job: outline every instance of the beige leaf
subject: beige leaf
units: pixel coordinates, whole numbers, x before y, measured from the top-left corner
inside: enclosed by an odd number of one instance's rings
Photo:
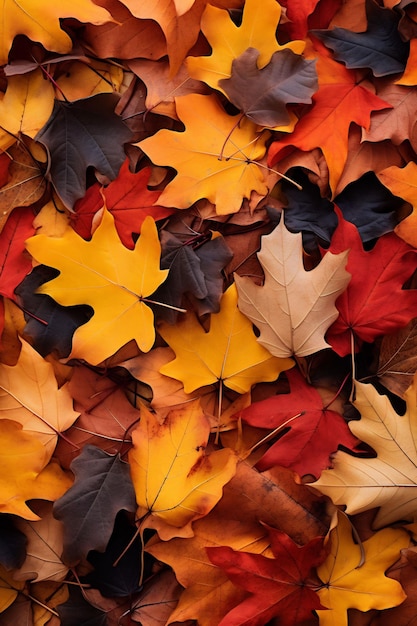
[[[324,339],[325,332],[339,315],[335,305],[336,298],[345,290],[351,276],[345,269],[348,251],[338,254],[327,253],[317,267],[310,271],[306,272],[303,265],[302,244],[302,235],[288,232],[282,218],[280,223],[271,234],[262,238],[262,245],[258,257],[264,271],[265,278],[263,287],[255,284],[248,278],[235,275],[239,296],[238,306],[242,313],[248,317],[260,331],[259,342],[275,356],[283,358],[294,355],[307,356],[330,346]]]

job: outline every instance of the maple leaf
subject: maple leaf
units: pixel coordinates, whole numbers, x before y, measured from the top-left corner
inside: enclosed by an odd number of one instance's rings
[[[336,28],[326,31],[312,30],[311,32],[333,50],[336,59],[343,62],[349,68],[370,68],[375,76],[379,77],[399,73],[404,70],[409,51],[409,44],[402,39],[398,30],[399,15],[390,9],[381,7],[373,0],[365,0],[368,27],[364,33],[356,33],[344,28]]]
[[[72,47],[72,42],[68,34],[61,28],[60,19],[66,17],[73,17],[82,22],[89,22],[95,24],[101,24],[112,20],[112,16],[104,9],[96,5],[90,0],[79,0],[75,3],[67,1],[58,5],[50,4],[46,5],[35,3],[31,0],[24,0],[18,4],[11,0],[6,0],[3,4],[0,14],[0,24],[2,45],[0,51],[0,65],[7,64],[9,50],[16,35],[24,34],[34,41],[40,41],[45,48],[62,53],[69,52]]]
[[[7,183],[0,188],[0,230],[3,228],[11,211],[18,207],[30,206],[38,201],[43,195],[46,189],[46,182],[44,176],[44,163],[45,149],[27,138],[14,145],[8,150],[8,154],[11,159],[10,165],[8,169],[8,178]]]
[[[13,579],[13,573],[8,571],[0,563],[0,614],[4,611],[14,602],[17,597],[19,593],[23,589],[25,585],[24,581],[20,582]]]
[[[250,390],[251,386],[258,381],[271,381],[276,379],[280,372],[290,368],[293,364],[292,360],[273,357],[265,348],[258,343],[250,322],[237,308],[237,295],[236,288],[233,283],[222,296],[219,313],[211,314],[210,331],[206,333],[194,313],[187,313],[174,327],[164,323],[158,327],[158,331],[175,353],[176,358],[159,369],[161,374],[183,381],[185,393],[190,393],[200,387],[218,382],[239,393],[244,393]],[[245,344],[245,353],[240,349]]]
[[[200,198],[206,198],[215,204],[218,214],[228,214],[238,211],[244,198],[249,198],[252,191],[256,191],[261,195],[267,194],[267,187],[262,168],[256,163],[265,155],[265,143],[268,138],[268,132],[258,133],[256,125],[246,118],[237,123],[237,118],[226,113],[215,95],[205,96],[198,94],[190,94],[175,99],[178,116],[187,129],[183,132],[179,132],[162,129],[153,136],[138,143],[139,147],[147,154],[154,164],[174,167],[177,171],[177,175],[164,189],[158,200],[159,205],[187,208]]]
[[[113,111],[120,97],[114,93],[101,93],[84,100],[78,100],[71,103],[56,101],[51,117],[36,136],[36,140],[47,146],[51,158],[49,176],[59,196],[68,208],[72,209],[76,200],[84,196],[86,189],[86,171],[89,166],[95,167],[98,172],[111,180],[116,178],[125,159],[123,144],[132,139],[131,131]]]
[[[30,238],[26,244],[30,253],[40,262],[60,270],[59,276],[37,290],[50,295],[62,305],[89,304],[94,308],[94,314],[90,321],[78,328],[74,335],[72,352],[69,358],[84,358],[94,366],[113,354],[133,338],[143,351],[148,351],[154,343],[153,313],[145,301],[166,278],[167,270],[159,270],[160,245],[154,221],[148,216],[142,225],[142,233],[133,251],[129,250],[122,245],[114,227],[114,219],[106,209],[101,222],[90,241],[85,241],[70,228],[59,238],[40,235]]]
[[[263,237],[261,250],[257,255],[266,276],[263,286],[257,285],[247,277],[234,276],[239,294],[238,308],[261,330],[258,341],[274,355],[283,358],[294,355],[305,356],[325,348],[329,345],[324,339],[324,333],[336,318],[338,314],[334,304],[338,295],[343,292],[349,282],[350,276],[344,269],[348,253],[347,251],[337,255],[325,256],[321,263],[311,271],[306,272],[303,266],[301,234],[289,233],[282,220],[271,234]]]
[[[20,423],[25,431],[42,443],[45,452],[49,458],[53,455],[59,434],[69,428],[77,418],[79,414],[73,410],[73,401],[66,384],[59,388],[54,374],[52,365],[44,360],[27,342],[22,339],[20,356],[15,366],[10,366],[0,362],[0,412],[2,419],[6,417]]]
[[[196,57],[188,56],[187,61],[187,68],[192,77],[205,82],[213,88],[223,91],[218,81],[231,76],[233,60],[237,58],[249,48],[253,48],[259,50],[258,66],[260,70],[268,64],[274,52],[284,49],[290,49],[296,54],[302,54],[306,43],[299,41],[292,41],[282,46],[276,41],[276,29],[281,16],[281,6],[274,0],[266,0],[261,7],[255,0],[245,0],[241,23],[238,27],[231,19],[227,11],[208,5],[203,14],[201,21],[201,29],[212,49],[212,55],[205,57]]]
[[[396,528],[384,528],[359,545],[353,541],[351,524],[345,514],[339,513],[337,526],[330,531],[330,552],[325,562],[317,566],[317,573],[323,584],[318,593],[320,600],[329,611],[318,611],[321,626],[347,626],[348,622],[347,610],[353,607],[365,612],[371,609],[386,609],[400,604],[406,597],[401,586],[397,581],[387,577],[384,573],[389,566],[397,560],[400,550],[409,545],[409,536],[404,530]]]
[[[24,243],[27,238],[33,235],[35,231],[33,227],[33,212],[31,208],[21,208],[13,212],[8,218],[6,224],[0,234],[0,294],[11,299],[15,298],[14,291],[17,286],[24,278],[31,268],[31,264],[30,259],[24,253],[25,248]]]
[[[190,525],[195,520],[207,514],[221,497],[224,484],[228,482],[235,472],[237,459],[232,450],[226,448],[205,454],[210,432],[210,425],[197,400],[171,411],[161,424],[156,415],[142,406],[140,423],[132,432],[133,447],[129,452],[129,460],[132,478],[135,487],[139,518],[150,513],[158,522],[163,521],[168,527],[158,528],[159,535],[163,538],[170,538],[179,529]],[[146,519],[147,528],[152,521]]]
[[[69,566],[73,566],[92,549],[104,550],[111,535],[116,515],[122,509],[132,512],[136,510],[134,490],[130,477],[128,464],[122,461],[119,455],[110,455],[92,445],[84,446],[82,452],[71,464],[71,469],[75,475],[75,481],[72,487],[60,498],[54,503],[54,516],[64,523],[64,551],[62,557],[63,562]],[[99,525],[100,532],[96,533]]]
[[[247,624],[253,626],[262,626],[277,615],[282,626],[295,626],[310,616],[313,610],[324,608],[314,589],[314,569],[326,558],[326,550],[323,546],[324,537],[318,537],[301,547],[294,543],[290,537],[281,531],[269,527],[269,537],[274,558],[269,558],[262,555],[256,555],[234,550],[228,547],[206,548],[211,562],[223,569],[234,584],[241,586],[250,592],[249,596],[221,620],[219,626],[233,626],[239,624]]]
[[[386,387],[391,391],[401,397],[408,388],[412,382],[413,376],[417,369],[417,353],[416,349],[417,337],[417,319],[413,319],[405,327],[394,333],[383,336],[380,347],[378,362],[378,368],[376,373],[380,381]]]
[[[54,104],[54,90],[52,84],[45,77],[42,71],[39,67],[28,74],[9,77],[6,91],[3,98],[0,102],[0,117],[2,121],[1,133],[5,135],[5,141],[9,142],[11,137],[13,142],[21,134],[34,138],[50,117]],[[9,147],[0,140],[3,150]]]
[[[151,172],[149,166],[136,173],[130,173],[129,168],[129,160],[126,158],[116,178],[104,188],[97,183],[89,187],[83,197],[77,201],[74,207],[74,212],[71,216],[74,230],[84,238],[89,239],[92,233],[92,224],[96,213],[105,205],[114,218],[117,231],[121,241],[128,249],[133,249],[134,245],[132,234],[141,232],[141,227],[147,215],[151,215],[155,221],[165,218],[172,214],[176,209],[157,206],[160,191],[151,190],[147,188]]]
[[[55,461],[48,464],[49,456],[43,444],[31,434],[24,431],[20,423],[5,418],[0,420],[1,464],[4,472],[0,480],[0,509],[2,513],[11,513],[28,520],[37,521],[40,517],[27,506],[26,501],[34,499],[55,500],[61,496],[72,485],[72,480],[67,476]]]
[[[396,226],[395,231],[398,236],[411,245],[416,247],[417,241],[417,221],[415,209],[417,205],[417,191],[415,182],[415,177],[417,170],[417,166],[414,162],[410,161],[405,167],[401,168],[395,165],[388,167],[377,174],[380,181],[394,194],[401,197],[413,206],[413,212]]]
[[[260,55],[259,49],[249,48],[233,61],[230,79],[219,79],[219,84],[231,102],[256,124],[271,128],[289,125],[291,121],[290,115],[287,109],[287,104],[303,103],[311,103],[311,96],[317,89],[317,76],[315,70],[315,60],[307,60],[296,54],[289,49],[284,49],[274,53],[269,63],[263,69],[258,69],[257,61]]]
[[[373,249],[368,252],[364,250],[356,228],[340,216],[339,225],[333,235],[329,250],[336,253],[349,248],[347,269],[353,276],[347,288],[339,297],[336,304],[340,315],[329,329],[326,337],[333,349],[341,356],[351,353],[353,337],[357,340],[371,342],[377,337],[405,326],[415,314],[417,302],[417,290],[402,290],[402,284],[415,270],[415,255],[416,251],[393,233],[389,233],[380,237]]]
[[[415,503],[417,496],[417,481],[415,451],[416,390],[417,382],[416,376],[404,396],[408,406],[404,415],[398,416],[385,395],[380,395],[372,385],[355,382],[356,397],[354,404],[361,414],[361,419],[351,421],[348,426],[354,435],[372,447],[377,453],[376,458],[364,458],[354,457],[338,449],[333,459],[333,469],[325,470],[318,481],[311,484],[320,491],[331,498],[335,504],[343,503],[347,505],[346,512],[352,514],[376,507],[380,507],[374,523],[375,527],[379,528],[401,519],[412,519],[415,512]]]
[[[339,444],[349,448],[354,448],[357,441],[351,434],[345,421],[339,413],[323,405],[323,400],[314,387],[306,384],[305,380],[297,370],[293,369],[286,373],[291,389],[290,394],[280,394],[252,404],[238,414],[242,420],[252,426],[273,429],[281,427],[283,435],[276,443],[272,444],[256,465],[261,471],[276,465],[290,468],[302,476],[308,473],[318,477],[322,470],[330,466],[330,454],[335,452]],[[308,454],[314,448],[314,455]],[[283,430],[289,429],[289,433]]]
[[[308,151],[318,147],[322,150],[329,169],[330,185],[332,192],[336,189],[347,159],[349,129],[352,121],[368,130],[372,111],[391,108],[389,104],[358,83],[355,74],[330,58],[319,47],[316,68],[318,73],[319,89],[312,97],[313,103],[312,108],[300,118],[293,133],[272,143],[268,152],[268,165],[273,167],[282,156],[284,150],[289,146],[295,146],[304,151]]]

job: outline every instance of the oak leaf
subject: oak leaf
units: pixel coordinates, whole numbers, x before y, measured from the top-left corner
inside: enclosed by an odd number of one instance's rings
[[[24,431],[40,441],[44,447],[45,453],[50,459],[54,452],[59,435],[72,425],[79,415],[73,408],[73,401],[66,384],[59,388],[54,374],[52,365],[44,360],[26,341],[22,339],[20,355],[15,367],[0,363],[0,412],[1,418],[12,419],[22,425]]]
[[[132,432],[133,447],[129,452],[129,460],[132,478],[135,487],[139,518],[151,514],[151,518],[144,521],[147,527],[156,523],[160,537],[166,539],[176,535],[180,529],[190,535],[192,522],[206,515],[221,498],[223,487],[235,473],[237,460],[232,450],[226,448],[207,454],[206,449],[210,432],[210,425],[197,400],[171,410],[161,423],[157,416],[144,407],[141,408],[141,419],[139,424]]]
[[[288,126],[291,121],[290,113],[287,109],[287,104],[303,103],[310,104],[312,95],[317,89],[317,76],[315,70],[315,61],[305,59],[286,48],[273,54],[269,63],[263,69],[258,69],[257,61],[260,55],[259,50],[251,47],[233,60],[231,78],[219,80],[219,85],[232,103],[256,124],[271,128]]]
[[[133,338],[144,352],[150,350],[154,342],[155,334],[152,311],[145,301],[166,278],[167,271],[159,269],[160,245],[154,220],[148,216],[142,225],[142,233],[134,249],[130,251],[122,245],[115,229],[113,216],[105,209],[101,222],[90,241],[85,241],[70,228],[63,237],[57,238],[40,235],[30,238],[27,242],[28,251],[40,262],[60,270],[60,275],[40,288],[37,292],[49,294],[61,305],[89,304],[94,310],[93,318],[75,331],[70,358],[84,358],[94,366],[113,354]]]
[[[296,626],[312,615],[312,611],[323,608],[315,590],[316,585],[314,569],[326,558],[326,550],[323,544],[324,537],[317,537],[305,545],[299,546],[287,535],[281,531],[270,527],[268,528],[271,547],[274,558],[234,550],[229,547],[207,548],[208,556],[213,563],[224,570],[232,582],[250,592],[250,596],[226,614],[218,626],[234,626],[246,624],[253,626],[262,626],[277,616],[282,626]]]
[[[201,198],[206,198],[216,205],[217,214],[230,214],[238,211],[244,198],[249,198],[253,190],[264,196],[268,190],[262,168],[256,163],[265,155],[265,143],[268,138],[268,132],[258,133],[256,125],[248,119],[241,120],[237,126],[237,117],[228,115],[215,95],[205,96],[198,94],[190,94],[175,99],[178,116],[187,128],[183,133],[164,129],[137,144],[147,154],[154,164],[173,167],[178,172],[173,180],[167,184],[158,200],[159,205],[187,208]]]
[[[86,445],[79,456],[72,462],[71,469],[75,475],[75,481],[73,485],[54,505],[54,516],[64,524],[64,550],[62,556],[63,562],[69,566],[75,565],[93,549],[104,551],[112,533],[115,517],[120,510],[135,511],[135,498],[133,486],[130,477],[128,464],[121,460],[120,455],[110,455],[96,447],[92,445]],[[101,532],[96,532],[99,526]]]
[[[386,609],[400,604],[406,597],[401,586],[397,581],[385,576],[385,570],[398,559],[400,550],[407,547],[409,543],[409,536],[404,530],[396,528],[384,528],[359,545],[353,541],[351,523],[344,514],[339,513],[337,526],[330,533],[330,552],[325,562],[318,566],[317,573],[323,584],[318,591],[321,603],[330,610],[326,611],[318,611],[321,626],[347,626],[348,622],[347,610],[353,608],[365,611],[372,609]]]
[[[380,237],[372,250],[365,251],[355,226],[346,221],[340,215],[339,225],[333,234],[330,251],[337,253],[349,249],[347,269],[353,276],[346,290],[339,297],[336,305],[339,311],[339,316],[329,329],[326,337],[333,349],[341,356],[351,353],[353,340],[371,342],[377,337],[395,331],[404,326],[415,316],[417,303],[417,291],[413,289],[406,290],[401,287],[412,274],[416,265],[416,250],[403,241],[392,232]]]
[[[1,464],[3,471],[0,480],[0,512],[5,513],[12,513],[25,519],[35,521],[41,518],[26,505],[26,500],[40,499],[53,501],[63,495],[72,484],[72,480],[67,476],[55,461],[48,464],[49,456],[43,444],[31,434],[24,431],[19,423],[9,419],[0,419]]]
[[[219,383],[239,393],[244,393],[250,390],[252,385],[261,381],[265,382],[275,380],[281,372],[293,366],[293,360],[273,357],[269,351],[257,342],[251,323],[238,309],[236,287],[232,284],[222,296],[219,313],[211,314],[210,330],[206,333],[193,312],[187,313],[174,327],[164,323],[159,326],[158,331],[176,354],[176,358],[159,369],[162,374],[183,381],[185,393],[190,393],[202,386]],[[242,345],[246,345],[243,353]]]
[[[213,88],[222,91],[219,80],[230,77],[232,72],[232,62],[249,48],[253,48],[259,50],[258,66],[260,70],[269,63],[274,51],[285,49],[290,49],[296,54],[301,54],[305,46],[304,41],[291,41],[283,46],[279,45],[276,39],[276,31],[281,15],[281,6],[274,0],[266,0],[261,7],[256,0],[247,0],[244,5],[241,25],[237,26],[231,19],[227,11],[208,5],[205,10],[201,19],[201,29],[212,49],[211,56],[187,57],[187,63],[188,71],[192,77],[205,82]]]
[[[58,194],[65,205],[71,210],[77,199],[83,197],[86,191],[86,170],[91,165],[102,175],[111,180],[116,178],[125,159],[124,144],[133,138],[131,132],[114,110],[119,98],[116,93],[101,93],[91,97],[69,103],[56,100],[51,116],[45,125],[36,136],[36,140],[47,146],[51,160],[48,174]]]
[[[250,278],[234,275],[239,295],[238,305],[240,310],[256,325],[260,332],[258,341],[274,355],[283,358],[294,355],[306,356],[329,346],[324,337],[325,332],[338,315],[334,300],[346,289],[350,276],[345,270],[348,251],[337,254],[327,253],[319,265],[311,271],[305,271],[303,264],[301,233],[295,234],[289,232],[281,219],[280,223],[271,234],[263,237],[261,251],[257,254],[265,275],[264,285],[256,285]]]
[[[311,484],[321,492],[331,497],[335,504],[347,504],[346,513],[353,514],[373,508],[380,507],[374,522],[376,529],[400,520],[412,520],[415,513],[417,493],[417,481],[415,443],[417,438],[416,427],[417,406],[416,399],[417,378],[415,376],[413,382],[404,395],[407,405],[407,409],[403,416],[398,415],[385,395],[380,395],[371,384],[355,383],[356,399],[353,404],[361,412],[361,419],[349,421],[349,427],[353,434],[373,448],[378,456],[374,458],[359,458],[338,449],[333,459],[333,469],[325,470],[318,481]]]

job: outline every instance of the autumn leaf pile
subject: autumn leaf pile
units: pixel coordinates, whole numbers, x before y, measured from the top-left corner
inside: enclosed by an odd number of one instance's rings
[[[210,626],[412,626],[417,616],[417,129],[417,7],[411,0],[145,0],[3,1],[0,14],[0,624],[38,626],[162,626],[166,624]]]

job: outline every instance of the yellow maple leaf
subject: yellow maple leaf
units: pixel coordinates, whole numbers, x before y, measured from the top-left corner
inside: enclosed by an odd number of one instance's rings
[[[330,610],[325,611],[317,610],[321,626],[348,626],[347,609],[354,608],[365,611],[372,609],[384,610],[400,604],[406,596],[399,582],[385,576],[384,572],[399,558],[400,550],[407,547],[409,543],[409,536],[405,531],[397,528],[386,528],[377,532],[369,539],[363,542],[361,546],[353,541],[351,524],[344,514],[338,513],[338,525],[330,533],[331,548],[328,557],[317,569],[317,573],[324,585],[318,591],[320,602]]]
[[[72,486],[72,481],[57,463],[51,461],[48,465],[49,456],[44,446],[39,440],[23,430],[21,424],[9,419],[2,419],[0,423],[0,512],[14,514],[26,519],[35,521],[41,519],[26,504],[27,500],[38,499],[54,501],[63,495]]]
[[[114,20],[107,10],[94,4],[91,0],[67,0],[60,2],[40,2],[36,0],[21,0],[17,3],[13,0],[4,0],[0,9],[0,65],[6,64],[8,60],[8,54],[15,36],[20,34],[25,35],[31,40],[40,42],[47,49],[62,53],[69,52],[72,47],[72,41],[68,34],[61,29],[60,19],[68,17],[75,18],[84,23],[101,24]]]
[[[185,393],[191,393],[197,388],[219,382],[239,393],[247,393],[256,382],[269,382],[275,380],[281,372],[292,367],[294,363],[291,359],[274,357],[262,346],[258,343],[250,321],[237,308],[237,289],[233,283],[222,296],[219,313],[211,314],[210,331],[206,333],[193,312],[188,313],[174,326],[165,323],[160,326],[159,332],[176,354],[176,358],[159,369],[162,374],[183,381]]]
[[[413,206],[413,212],[400,222],[395,228],[395,233],[405,241],[416,248],[417,244],[417,185],[416,181],[417,171],[417,165],[411,160],[406,166],[401,168],[394,165],[384,169],[376,174],[384,186],[388,188],[393,194],[402,198]]]
[[[337,254],[327,253],[317,267],[307,272],[303,267],[302,235],[289,232],[282,217],[280,223],[271,234],[264,236],[258,257],[265,274],[265,280],[262,286],[256,284],[248,277],[235,276],[239,297],[239,308],[260,330],[259,342],[277,357],[306,356],[314,353],[329,346],[323,336],[338,314],[335,304],[336,299],[345,289],[351,277],[345,269],[348,251]]]
[[[292,41],[282,46],[276,41],[276,31],[281,15],[281,7],[276,0],[265,0],[261,3],[257,0],[246,0],[244,7],[241,25],[237,26],[232,20],[228,12],[210,5],[206,7],[201,20],[201,29],[213,50],[211,56],[193,57],[187,57],[187,65],[189,72],[192,77],[205,82],[213,88],[225,93],[219,85],[219,80],[229,78],[231,74],[233,61],[249,48],[256,48],[259,52],[258,66],[260,70],[268,64],[274,52],[287,48],[300,55],[303,51],[306,44],[302,41]]]
[[[153,312],[145,301],[166,278],[169,270],[161,270],[159,265],[161,249],[154,220],[149,216],[144,220],[138,242],[133,250],[126,249],[121,242],[114,225],[114,219],[109,211],[104,210],[102,220],[89,242],[83,239],[70,228],[60,237],[34,236],[26,241],[27,249],[37,261],[60,270],[60,275],[39,288],[37,292],[48,294],[63,306],[86,304],[94,308],[94,315],[87,323],[77,329],[74,335],[72,351],[69,358],[82,358],[95,365],[107,358],[132,339],[136,341],[140,349],[145,352],[151,349],[155,336]]]
[[[332,499],[335,504],[346,504],[347,513],[354,514],[380,506],[374,524],[376,529],[400,520],[413,520],[416,514],[417,498],[417,457],[416,453],[417,435],[417,375],[413,382],[404,395],[407,405],[407,409],[404,415],[398,415],[386,395],[380,395],[373,385],[355,382],[355,398],[354,405],[361,413],[361,419],[349,421],[349,427],[353,434],[373,448],[378,455],[374,458],[353,457],[339,449],[333,457],[333,469],[323,471],[319,480],[311,484],[318,490]]]
[[[52,112],[54,104],[54,90],[51,83],[45,78],[40,68],[26,74],[9,76],[6,92],[0,102],[0,117],[2,121],[0,133],[0,148],[5,150],[14,143],[16,137],[23,133],[33,139],[37,133],[47,122]]]
[[[226,448],[206,454],[206,448],[210,433],[210,425],[197,400],[170,411],[161,424],[156,414],[150,412],[146,407],[142,407],[140,423],[132,432],[133,449],[129,451],[129,462],[139,510],[137,514],[141,517],[150,513],[171,528],[157,526],[160,537],[167,539],[176,534],[175,530],[190,525],[193,521],[206,515],[221,498],[223,487],[235,473],[238,458],[231,449]],[[146,526],[152,525],[152,521],[147,519]]]
[[[176,177],[166,186],[158,200],[158,205],[188,208],[199,199],[206,198],[216,205],[216,211],[220,214],[229,214],[239,211],[243,198],[249,198],[253,190],[263,196],[268,192],[263,170],[256,162],[263,158],[266,149],[265,144],[269,136],[268,132],[258,133],[256,125],[246,118],[237,125],[237,117],[228,115],[223,109],[215,95],[189,94],[175,99],[177,114],[186,127],[185,132],[177,132],[164,129],[137,144],[150,158],[154,164],[172,167],[178,171]]]
[[[53,455],[57,442],[58,434],[68,429],[78,417],[80,413],[73,411],[73,401],[66,384],[59,389],[52,365],[43,359],[27,342],[21,339],[21,351],[16,365],[12,366],[0,363],[0,418],[12,419],[21,424],[25,431],[37,438],[44,446],[50,459]]]

